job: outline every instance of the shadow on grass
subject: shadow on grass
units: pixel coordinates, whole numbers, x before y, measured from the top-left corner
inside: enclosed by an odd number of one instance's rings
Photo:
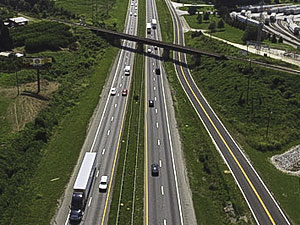
[[[21,95],[26,96],[32,97],[37,99],[45,101],[49,101],[49,98],[43,96],[33,92],[29,91],[23,91],[21,94]]]

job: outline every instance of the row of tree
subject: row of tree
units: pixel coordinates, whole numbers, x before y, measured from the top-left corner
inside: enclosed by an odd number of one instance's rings
[[[44,17],[48,16],[49,15],[54,15],[63,16],[69,18],[74,18],[77,16],[73,13],[69,12],[70,11],[63,9],[65,8],[55,6],[55,5],[54,1],[48,0],[18,0],[20,1],[12,0],[0,0],[0,5],[8,6],[17,11],[23,11],[30,12],[36,14],[40,14]]]

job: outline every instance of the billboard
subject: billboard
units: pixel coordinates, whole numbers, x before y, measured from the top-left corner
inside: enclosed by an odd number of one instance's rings
[[[25,68],[31,68],[29,69],[40,68],[46,68],[50,66],[51,66],[52,62],[53,62],[53,58],[51,57],[24,57],[23,60],[23,64]]]

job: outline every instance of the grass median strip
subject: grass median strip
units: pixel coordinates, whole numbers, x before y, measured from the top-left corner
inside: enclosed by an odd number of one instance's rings
[[[121,149],[118,162],[118,166],[116,175],[108,224],[143,224],[144,208],[144,138],[144,131],[143,127],[144,121],[143,117],[144,113],[144,55],[136,54],[135,59],[131,89],[129,92],[129,101],[124,129],[122,138]],[[145,29],[145,0],[139,0],[139,11],[138,36],[143,36]]]

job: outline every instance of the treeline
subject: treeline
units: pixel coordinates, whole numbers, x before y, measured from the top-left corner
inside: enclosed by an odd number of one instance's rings
[[[8,28],[5,26],[4,26],[3,22],[0,17],[0,51],[10,50],[12,48],[13,44]]]
[[[13,41],[13,46],[16,47],[25,46],[25,50],[30,53],[43,51],[46,50],[51,50],[55,51],[60,49],[62,47],[67,47],[76,40],[72,33],[69,31],[70,27],[64,24],[57,23],[51,22],[42,22],[38,23],[30,24],[23,27],[18,27],[12,30],[11,34]]]
[[[39,14],[43,17],[47,17],[48,15],[55,16],[61,16],[71,19],[69,18],[74,18],[77,16],[73,13],[69,12],[70,11],[63,9],[65,8],[55,6],[55,2],[50,0],[18,0],[20,1],[12,0],[0,0],[0,5],[8,6],[15,10],[30,12],[35,14]]]
[[[52,97],[48,108],[41,111],[35,121],[27,124],[23,130],[14,134],[2,135],[2,139],[0,138],[0,216],[0,225],[17,224],[13,222],[17,216],[19,220],[27,214],[26,209],[20,208],[20,202],[24,201],[24,198],[28,198],[26,186],[34,173],[43,154],[43,146],[47,143],[58,126],[63,119],[79,101],[79,97],[84,91],[86,87],[82,85],[83,81],[86,83],[90,74],[97,57],[103,52],[108,45],[105,41],[88,31],[84,30],[76,30],[76,36],[80,44],[77,51],[65,53],[62,52],[63,56],[57,59],[49,71],[45,72],[41,70],[41,76],[45,79],[58,82],[61,84],[59,89]],[[30,196],[37,199],[40,196]]]

